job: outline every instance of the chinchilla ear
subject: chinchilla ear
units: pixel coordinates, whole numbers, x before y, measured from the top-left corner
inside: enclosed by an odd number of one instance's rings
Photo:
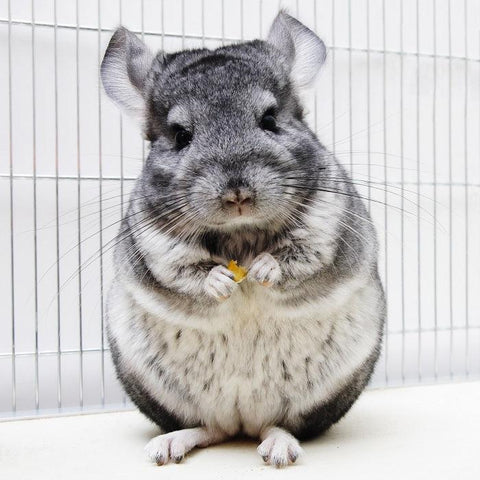
[[[297,86],[302,87],[310,85],[314,80],[326,58],[326,47],[322,40],[312,31],[300,22],[283,11],[280,11],[273,23],[268,34],[267,41],[278,49],[286,56],[291,68],[290,73],[290,78]]]
[[[143,95],[146,77],[151,67],[154,56],[145,44],[134,34],[124,27],[120,27],[115,32],[111,39],[104,56],[101,67],[101,76],[103,85],[107,94],[127,113],[134,116],[142,116],[145,106],[145,100]]]

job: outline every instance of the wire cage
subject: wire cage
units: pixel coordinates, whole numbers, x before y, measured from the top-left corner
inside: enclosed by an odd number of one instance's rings
[[[239,0],[1,0],[0,5],[0,240],[2,283],[0,295],[0,416],[5,417],[130,406],[114,374],[104,333],[105,297],[112,274],[111,255],[119,222],[128,202],[128,193],[148,151],[136,125],[122,116],[103,94],[99,78],[99,64],[112,31],[121,23],[136,33],[153,49],[214,48],[227,43],[264,37],[277,11],[282,6],[324,38],[330,53],[314,91],[302,93],[309,124],[349,170],[375,221],[381,245],[380,270],[387,293],[389,312],[383,349],[371,386],[379,387],[480,377],[480,36],[480,4],[474,0],[305,0],[299,1]]]

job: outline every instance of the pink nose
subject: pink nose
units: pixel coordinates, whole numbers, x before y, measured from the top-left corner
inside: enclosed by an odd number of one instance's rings
[[[242,188],[238,189],[231,189],[224,193],[222,197],[223,204],[227,207],[240,207],[250,205],[252,202],[252,193],[250,190]]]

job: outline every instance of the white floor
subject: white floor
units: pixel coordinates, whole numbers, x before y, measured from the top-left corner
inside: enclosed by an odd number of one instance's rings
[[[0,424],[0,478],[11,480],[135,479],[187,478],[200,479],[296,478],[374,480],[450,479],[461,480],[480,479],[480,382],[370,391],[365,393],[345,418],[321,438],[304,444],[305,454],[296,464],[279,471],[264,465],[256,450],[256,441],[235,441],[193,452],[180,464],[171,464],[159,467],[149,463],[144,456],[143,447],[150,438],[158,433],[155,427],[137,412],[98,414],[5,422]]]

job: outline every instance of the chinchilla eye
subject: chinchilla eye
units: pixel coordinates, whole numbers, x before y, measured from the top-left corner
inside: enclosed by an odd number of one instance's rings
[[[264,114],[260,122],[260,126],[263,130],[267,130],[276,133],[278,130],[276,121],[275,117],[275,113],[273,109],[268,109]]]
[[[177,127],[176,129],[175,138],[176,148],[180,150],[184,148],[189,145],[192,140],[192,133],[182,127]]]

